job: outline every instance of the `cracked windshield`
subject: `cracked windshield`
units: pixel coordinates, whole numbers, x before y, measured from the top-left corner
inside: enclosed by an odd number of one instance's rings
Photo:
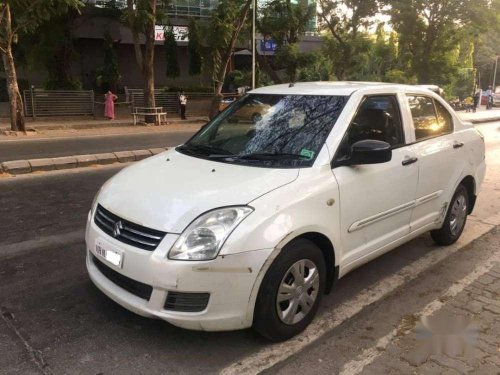
[[[178,148],[179,151],[190,155],[224,162],[274,167],[306,167],[311,166],[344,107],[348,97],[342,96],[269,95],[252,94],[241,99],[228,108],[184,145]]]

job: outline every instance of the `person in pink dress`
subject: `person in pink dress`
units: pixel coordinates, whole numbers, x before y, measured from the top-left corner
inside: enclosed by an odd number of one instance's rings
[[[105,95],[105,112],[104,114],[107,119],[112,120],[115,118],[114,106],[114,102],[118,97],[110,91],[108,91]]]

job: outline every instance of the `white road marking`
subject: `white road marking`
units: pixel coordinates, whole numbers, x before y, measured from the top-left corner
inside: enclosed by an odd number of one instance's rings
[[[331,311],[326,311],[317,317],[313,322],[301,335],[282,343],[274,344],[228,366],[221,371],[222,375],[257,374],[283,361],[297,353],[329,331],[340,325],[341,323],[355,315],[369,305],[383,298],[401,286],[418,277],[421,273],[434,264],[441,261],[495,227],[470,218],[468,225],[459,242],[451,246],[438,249],[404,267],[400,271],[381,280],[377,283],[361,292],[357,295],[341,304]],[[500,215],[496,215],[487,220],[496,225],[500,224]]]
[[[372,363],[375,359],[382,355],[387,347],[401,336],[401,334],[406,335],[411,332],[414,328],[405,329],[406,325],[402,321],[398,327],[383,337],[379,339],[375,345],[365,350],[353,360],[344,365],[339,374],[342,375],[355,375],[361,373],[365,367]],[[435,299],[427,305],[419,312],[415,316],[420,317],[429,316],[443,307],[449,299],[456,296],[480,277],[490,271],[494,265],[500,261],[500,253],[496,253],[486,261],[482,263],[464,278],[454,283],[439,299]]]

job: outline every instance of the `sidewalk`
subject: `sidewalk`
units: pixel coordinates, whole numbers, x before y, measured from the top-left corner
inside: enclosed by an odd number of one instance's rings
[[[478,278],[455,296],[449,299],[443,298],[442,307],[436,307],[434,313],[429,316],[419,317],[416,329],[409,334],[401,332],[399,340],[390,345],[381,356],[370,365],[364,368],[364,373],[378,373],[449,374],[464,374],[468,373],[490,375],[500,374],[500,265],[497,261],[490,270]]]
[[[138,125],[134,126],[132,118],[123,118],[110,121],[105,119],[94,119],[90,117],[86,118],[78,119],[58,118],[42,119],[35,121],[27,118],[26,126],[27,130],[34,130],[37,132],[43,132],[57,130],[77,130],[100,129],[118,129],[123,127],[143,130],[151,127],[143,125]],[[157,128],[167,129],[167,127],[188,125],[193,124],[203,124],[208,121],[208,117],[204,116],[191,116],[186,120],[182,120],[177,117],[167,118],[168,124]],[[0,133],[10,130],[10,124],[7,119],[3,119],[0,123]]]
[[[485,107],[479,107],[476,113],[461,111],[457,113],[461,119],[465,121],[469,121],[473,123],[480,123],[487,122],[500,121],[500,109],[494,108],[490,110],[486,110]]]

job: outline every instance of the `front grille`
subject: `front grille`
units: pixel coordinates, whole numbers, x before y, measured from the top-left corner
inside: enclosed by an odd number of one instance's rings
[[[149,301],[152,293],[153,288],[149,285],[145,284],[129,278],[115,271],[107,266],[99,260],[92,254],[92,260],[94,264],[102,274],[112,282],[123,289],[136,296],[145,300]]]
[[[189,293],[169,292],[164,306],[165,310],[168,310],[182,312],[200,312],[206,309],[209,300],[210,294],[208,293]]]
[[[122,242],[141,249],[152,251],[156,249],[165,236],[165,232],[160,231],[148,228],[142,226],[123,219],[105,209],[100,205],[98,204],[94,218],[95,224],[103,231],[110,236]]]

